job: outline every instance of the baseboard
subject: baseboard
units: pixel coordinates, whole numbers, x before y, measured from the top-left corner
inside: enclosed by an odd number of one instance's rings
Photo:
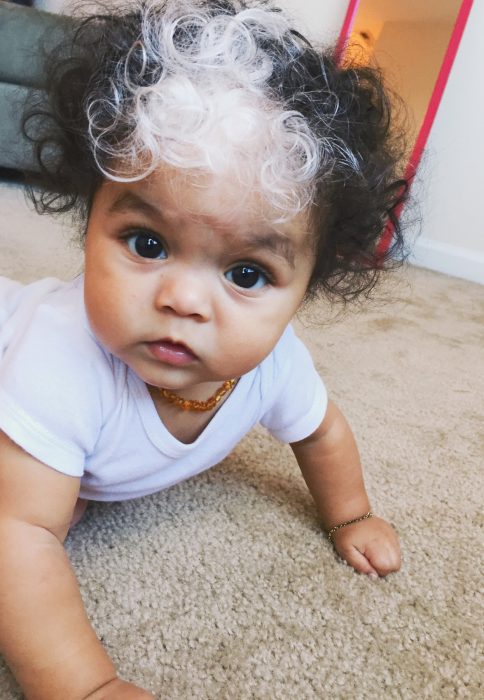
[[[476,251],[436,241],[422,237],[415,242],[410,262],[415,265],[478,283],[484,284],[484,254]]]

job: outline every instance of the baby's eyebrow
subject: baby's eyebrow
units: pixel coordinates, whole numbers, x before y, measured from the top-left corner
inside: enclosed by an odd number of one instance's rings
[[[143,213],[150,217],[158,216],[162,216],[162,211],[133,192],[124,192],[114,199],[108,210],[109,213],[124,213],[128,211],[134,211]]]
[[[284,234],[276,231],[272,231],[265,233],[256,233],[249,236],[242,241],[238,240],[242,245],[250,250],[265,249],[278,256],[283,258],[293,269],[295,266],[295,249],[292,240]]]
[[[241,248],[243,251],[266,250],[282,258],[293,268],[295,267],[295,248],[291,238],[281,232],[272,230],[266,232],[256,233],[240,236],[235,236],[231,244],[233,249]],[[164,218],[162,210],[136,194],[132,192],[122,192],[112,203],[108,209],[109,213],[123,213],[131,211],[141,212],[151,218],[158,217]]]

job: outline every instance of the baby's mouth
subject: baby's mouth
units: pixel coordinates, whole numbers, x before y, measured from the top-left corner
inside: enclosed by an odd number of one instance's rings
[[[184,344],[179,342],[175,342],[169,339],[160,339],[160,340],[149,342],[147,346],[151,354],[158,360],[166,364],[178,366],[183,366],[191,363],[198,359],[194,352],[190,348]]]

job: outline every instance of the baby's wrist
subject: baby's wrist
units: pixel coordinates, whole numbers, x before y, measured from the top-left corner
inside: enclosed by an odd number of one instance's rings
[[[326,529],[326,533],[330,542],[333,543],[334,535],[345,527],[359,523],[374,517],[374,514],[370,508],[369,510],[362,514],[353,518],[340,522]]]

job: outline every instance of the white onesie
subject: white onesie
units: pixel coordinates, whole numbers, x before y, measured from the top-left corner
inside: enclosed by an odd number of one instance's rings
[[[326,391],[307,350],[289,325],[270,355],[254,369],[241,377],[233,391],[198,438],[190,445],[178,441],[161,422],[146,386],[126,365],[103,348],[92,333],[85,312],[83,297],[83,280],[82,276],[68,283],[47,279],[24,286],[0,277],[0,429],[31,455],[57,471],[81,478],[80,497],[102,501],[123,500],[153,493],[190,477],[220,462],[253,426],[260,422],[280,441],[294,442],[305,438],[317,428],[324,417],[327,401]]]

